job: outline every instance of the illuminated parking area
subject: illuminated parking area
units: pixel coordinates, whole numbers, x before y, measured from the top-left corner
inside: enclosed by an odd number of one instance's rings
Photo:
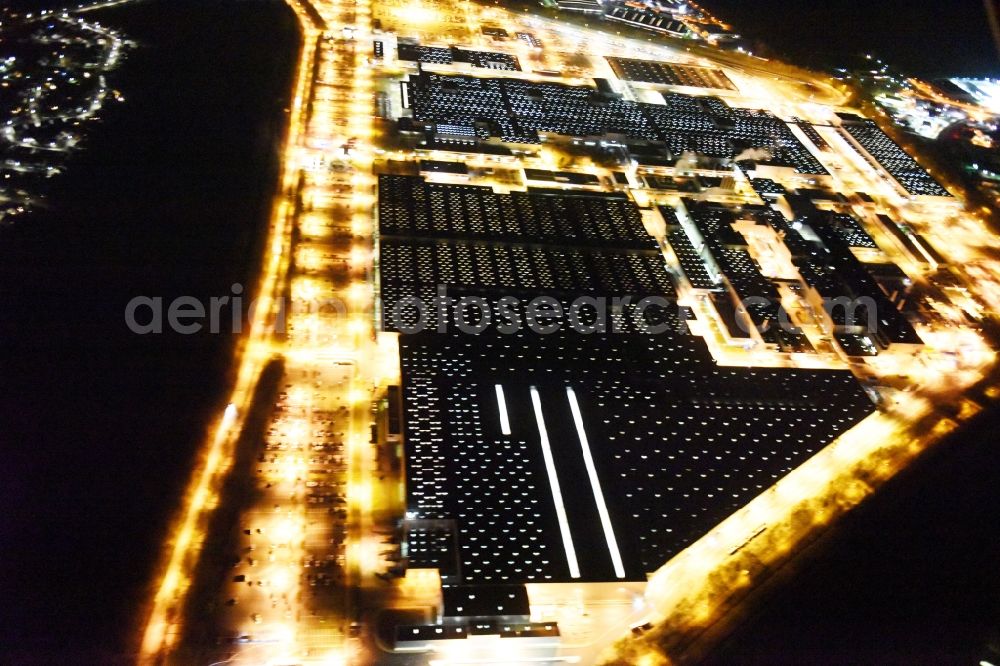
[[[371,80],[354,72],[360,58],[342,25],[367,31],[368,12],[364,4],[331,2],[312,5],[293,3],[305,34],[282,181],[290,197],[299,192],[308,209],[293,217],[293,207],[285,199],[276,204],[274,228],[263,294],[269,298],[288,281],[291,299],[284,311],[284,338],[274,342],[271,328],[252,331],[247,357],[257,364],[241,366],[239,396],[251,394],[263,361],[277,352],[285,359],[284,376],[253,478],[260,499],[240,517],[239,559],[228,580],[221,581],[219,657],[231,663],[344,663],[352,651],[346,640],[349,620],[347,591],[351,580],[371,574],[380,557],[370,558],[369,539],[362,532],[373,494],[368,477],[369,453],[356,443],[368,422],[368,392],[358,387],[398,382],[393,364],[366,364],[359,379],[356,358],[382,359],[391,345],[373,345],[371,291],[363,285],[370,275],[370,195],[364,191],[372,181],[363,172],[370,128],[370,107],[343,103],[334,90],[349,89],[348,99],[364,98]],[[156,609],[146,636],[147,658],[152,663],[170,652],[176,631],[165,631]],[[223,429],[230,445],[240,431],[242,412]],[[219,446],[218,462],[210,472],[221,477],[230,453]],[[289,241],[292,224],[297,224],[303,239],[293,250]],[[324,21],[328,30],[337,25],[339,40],[317,29]],[[270,313],[274,300],[261,303],[257,312]],[[323,307],[336,298],[346,305],[342,308]],[[339,140],[341,149],[331,154],[325,150]],[[318,78],[312,80],[313,63],[319,61]],[[295,271],[287,271],[294,251]],[[248,398],[233,401],[242,409]],[[272,326],[277,319],[259,317]]]
[[[318,31],[306,14],[303,5],[293,1],[291,6],[299,18],[303,31],[303,44],[296,73],[280,178],[280,196],[274,204],[257,290],[257,315],[253,320],[244,346],[236,351],[236,375],[226,413],[205,440],[202,451],[185,493],[177,516],[171,528],[144,621],[140,630],[138,660],[142,663],[159,663],[177,647],[177,642],[185,628],[184,606],[192,581],[202,542],[217,503],[218,494],[230,469],[235,446],[251,403],[261,373],[271,357],[270,343],[274,332],[275,321],[271,316],[277,307],[287,273],[292,227],[290,197],[293,193],[297,175],[295,163],[303,133],[304,109],[311,90],[310,64],[315,51]]]
[[[296,443],[287,443],[281,430],[272,429],[266,447],[276,468],[261,467],[263,492],[258,511],[286,514],[293,520],[294,538],[282,573],[297,592],[282,615],[265,608],[245,631],[250,636],[266,635],[272,625],[292,624],[287,643],[270,651],[276,658],[306,663],[343,663],[356,649],[348,642],[352,587],[360,584],[381,565],[375,541],[368,531],[376,490],[369,471],[372,461],[365,434],[370,416],[370,387],[396,381],[393,366],[380,363],[358,364],[359,359],[380,359],[384,354],[375,347],[371,330],[372,310],[370,280],[370,176],[366,174],[371,108],[359,102],[370,93],[370,79],[364,72],[357,36],[368,34],[369,13],[366,4],[333,2],[313,5],[328,29],[318,46],[318,79],[305,139],[310,148],[300,158],[306,166],[301,183],[307,208],[297,221],[305,239],[297,247],[299,259],[290,277],[292,298],[283,353],[285,360],[284,388],[276,409],[276,419],[292,419]],[[236,657],[253,663],[261,657],[260,648],[250,648]],[[272,469],[284,477],[284,485],[266,476]],[[252,521],[254,510],[244,520]]]

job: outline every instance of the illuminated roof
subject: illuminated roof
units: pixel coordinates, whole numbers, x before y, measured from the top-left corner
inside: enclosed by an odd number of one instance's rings
[[[674,334],[586,336],[566,331],[547,335],[403,335],[401,346],[405,398],[408,512],[419,519],[454,519],[457,550],[456,583],[496,583],[573,580],[569,551],[560,527],[559,504],[563,505],[581,580],[613,580],[617,578],[587,466],[566,387],[573,389],[627,579],[639,580],[874,409],[849,371],[717,368],[699,338]],[[558,486],[558,497],[549,479],[543,436],[551,450]],[[502,385],[510,434],[505,436],[495,386]],[[536,405],[544,416],[540,425]]]

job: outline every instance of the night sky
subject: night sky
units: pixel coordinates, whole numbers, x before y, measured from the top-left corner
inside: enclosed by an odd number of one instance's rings
[[[927,77],[966,75],[977,76],[1000,76],[1000,57],[992,43],[982,0],[943,0],[935,2],[922,2],[910,0],[883,0],[876,2],[860,2],[856,0],[823,0],[815,3],[798,0],[702,0],[701,6],[731,24],[746,37],[762,40],[778,52],[787,53],[795,59],[810,60],[822,53],[829,62],[835,63],[845,55],[869,51],[908,72]]]

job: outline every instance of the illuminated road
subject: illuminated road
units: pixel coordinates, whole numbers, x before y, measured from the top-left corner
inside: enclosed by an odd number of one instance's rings
[[[254,477],[260,497],[241,517],[240,561],[222,590],[222,634],[231,638],[218,651],[218,661],[228,663],[340,663],[350,658],[349,629],[353,591],[389,564],[379,554],[376,540],[371,534],[373,497],[389,495],[373,477],[373,447],[369,442],[372,402],[387,383],[398,383],[398,362],[392,341],[375,339],[371,227],[374,201],[371,153],[371,84],[354,36],[367,33],[370,15],[364,2],[292,3],[305,33],[283,162],[282,195],[276,202],[261,287],[261,307],[239,361],[240,371],[226,419],[206,444],[206,462],[196,471],[143,638],[143,660],[149,663],[167,662],[186,621],[180,612],[207,520],[231,460],[244,412],[265,362],[274,355],[284,359],[284,376]],[[278,299],[287,285],[290,289],[283,332],[273,328]],[[297,229],[299,242],[291,245],[292,229]]]
[[[123,5],[138,1],[139,0],[111,0],[104,2],[97,2],[85,5],[80,5],[68,11],[75,13],[80,13],[94,11]]]
[[[383,377],[374,340],[371,276],[371,236],[372,180],[366,140],[370,133],[371,108],[354,102],[370,95],[370,83],[358,71],[360,55],[343,27],[363,28],[364,5],[349,3],[318,3],[314,6],[328,28],[319,44],[313,99],[301,156],[302,171],[301,210],[296,222],[300,236],[290,277],[291,299],[286,340],[275,348],[285,357],[285,374],[260,478],[261,498],[242,520],[245,536],[243,549],[261,570],[259,579],[249,566],[246,575],[264,584],[239,580],[227,587],[234,602],[225,620],[226,632],[245,641],[218,654],[230,663],[290,662],[299,663],[339,663],[350,658],[349,626],[352,620],[353,594],[379,562],[366,535],[372,504],[370,424],[373,391],[385,381],[398,381],[392,369]],[[275,526],[281,531],[277,538],[267,536]]]
[[[311,67],[319,34],[302,11],[296,7],[303,29],[303,44],[298,65],[287,130],[279,191],[272,213],[262,268],[257,288],[257,315],[251,323],[245,342],[237,350],[237,374],[225,413],[213,427],[203,446],[199,460],[183,498],[182,508],[168,538],[166,551],[141,635],[139,662],[144,663],[163,663],[180,635],[183,619],[181,612],[205,535],[204,531],[215,507],[219,491],[232,462],[233,449],[240,432],[262,370],[272,355],[271,345],[274,332],[276,307],[284,287],[288,268],[297,173],[296,165],[301,145],[305,111],[311,88]]]
[[[936,103],[960,109],[968,114],[970,118],[983,122],[989,121],[995,114],[977,105],[963,102],[944,96],[936,90],[929,84],[917,79],[909,79],[908,82],[913,86],[915,90],[909,94],[915,97],[920,97]]]

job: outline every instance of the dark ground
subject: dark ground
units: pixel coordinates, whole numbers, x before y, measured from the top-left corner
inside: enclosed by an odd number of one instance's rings
[[[794,577],[779,584],[764,601],[762,609],[734,632],[708,663],[731,664],[978,664],[981,659],[1000,663],[1000,435],[1000,410],[995,409],[940,446],[847,517],[830,540]]]
[[[227,295],[231,284],[251,279],[266,218],[297,39],[294,16],[281,1],[153,0],[91,15],[141,43],[110,79],[127,101],[110,109],[51,193],[52,206],[0,231],[0,437],[4,450],[0,473],[0,664],[118,662],[135,627],[168,519],[191,470],[192,456],[209,420],[221,413],[233,335],[133,335],[124,323],[124,306],[133,296]]]
[[[734,26],[735,30],[749,38],[761,40],[778,52],[791,56],[790,61],[797,64],[833,64],[844,61],[846,55],[869,52],[908,72],[927,77],[956,76],[1000,76],[1000,56],[991,39],[982,0],[941,0],[933,2],[906,0],[881,0],[874,2],[862,2],[858,0],[826,0],[819,2],[804,2],[800,0],[701,0],[701,6]]]

